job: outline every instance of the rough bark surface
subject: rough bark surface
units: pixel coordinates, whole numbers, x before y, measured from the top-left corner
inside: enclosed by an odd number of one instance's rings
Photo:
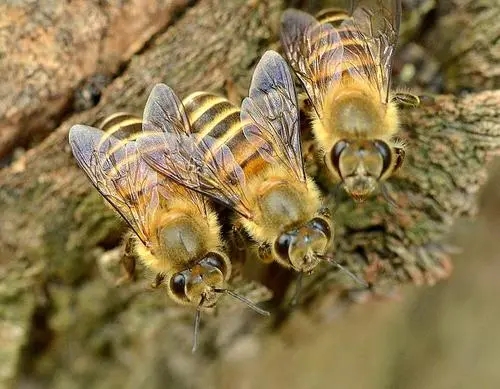
[[[73,107],[80,109],[89,108],[98,100],[100,91],[129,59],[149,41],[151,37],[170,23],[178,12],[188,6],[189,0],[161,0],[91,1],[81,0],[64,2],[56,0],[37,2],[24,0],[3,2],[0,6],[0,95],[0,159],[11,152],[14,147],[24,146],[28,141],[40,140],[52,130]]]
[[[500,88],[500,26],[498,22],[499,12],[499,4],[497,0],[476,1],[472,0],[447,0],[438,2],[436,17],[437,22],[433,30],[429,31],[425,44],[441,63],[444,77],[444,83],[447,90],[451,92],[458,92],[462,90],[484,90]]]
[[[275,294],[268,306],[280,312],[269,319],[259,317],[244,307],[226,300],[217,311],[203,318],[200,351],[193,357],[190,352],[193,311],[170,303],[162,291],[148,291],[146,274],[136,283],[116,288],[113,284],[118,268],[113,261],[119,254],[118,246],[124,226],[108,208],[73,161],[67,141],[68,128],[75,123],[95,124],[102,117],[118,110],[140,113],[150,89],[156,82],[165,82],[181,95],[200,89],[228,92],[236,100],[247,87],[253,65],[267,48],[275,47],[278,20],[284,4],[280,1],[206,0],[194,4],[172,25],[150,43],[104,91],[99,105],[69,118],[38,146],[28,151],[0,172],[0,368],[0,386],[11,387],[90,388],[185,388],[244,387],[221,382],[219,373],[229,361],[241,361],[264,354],[269,333],[276,330],[290,312],[287,293],[294,275],[273,267],[251,273]],[[390,181],[390,192],[399,207],[390,207],[381,195],[358,207],[345,196],[335,205],[336,241],[336,260],[374,284],[370,290],[362,290],[342,273],[326,266],[305,280],[299,309],[304,309],[313,323],[335,315],[347,302],[381,294],[402,283],[432,283],[449,275],[451,266],[447,237],[457,217],[474,215],[478,191],[485,181],[487,164],[500,151],[500,91],[485,91],[461,96],[440,96],[416,109],[405,111],[404,137],[408,140],[408,157],[402,172]],[[268,289],[255,283],[247,285],[237,271],[231,286],[256,301],[269,299]],[[42,118],[59,110],[38,90],[32,94],[40,99],[35,111],[26,110],[20,117],[29,117],[39,111]],[[83,41],[92,46],[101,39],[99,34]],[[326,194],[331,194],[328,185],[319,175]],[[64,87],[70,91],[77,83]],[[83,78],[95,72],[93,67]],[[73,73],[78,67],[68,65]]]

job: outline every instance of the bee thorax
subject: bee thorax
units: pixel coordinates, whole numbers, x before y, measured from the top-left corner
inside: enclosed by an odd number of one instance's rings
[[[259,207],[262,220],[262,224],[275,230],[279,230],[284,226],[289,225],[304,218],[305,210],[305,206],[300,193],[293,187],[284,183],[278,183],[268,188],[259,198]]]
[[[381,122],[380,113],[376,106],[370,101],[370,97],[360,92],[352,92],[343,94],[335,99],[335,104],[332,105],[331,116],[330,116],[332,124],[336,130],[336,133],[339,137],[366,136],[366,134],[373,134],[375,129],[379,127]]]
[[[157,232],[161,249],[171,258],[191,258],[196,257],[203,252],[204,246],[204,240],[201,233],[203,230],[197,224],[193,218],[183,217],[179,217],[173,222],[167,224]]]

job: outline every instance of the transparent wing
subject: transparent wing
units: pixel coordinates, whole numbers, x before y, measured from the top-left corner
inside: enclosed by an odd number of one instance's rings
[[[151,232],[148,227],[154,217],[159,205],[159,189],[166,194],[171,192],[169,188],[164,186],[157,180],[157,176],[141,159],[135,142],[121,141],[96,128],[83,125],[76,125],[71,128],[69,135],[69,141],[74,155],[79,165],[85,172],[93,184],[100,193],[116,210],[125,220],[145,245],[150,245]]]
[[[364,77],[379,89],[382,102],[386,103],[389,99],[392,65],[392,60],[398,38],[401,16],[401,0],[352,0],[350,12],[352,17],[344,21],[339,29],[339,33],[344,41],[359,42],[355,45],[344,45],[344,59],[354,65],[348,68],[352,76]]]
[[[241,111],[241,119],[244,126],[243,130],[246,137],[258,150],[261,156],[270,163],[284,166],[300,180],[305,181],[305,174],[302,157],[299,126],[299,118],[297,98],[292,78],[285,60],[277,53],[273,51],[268,51],[263,55],[254,72],[248,97],[243,100]]]
[[[153,87],[147,100],[143,115],[142,129],[144,133],[152,132],[169,133],[177,135],[188,134],[191,132],[189,122],[183,104],[171,88],[164,84],[158,84]],[[182,190],[178,188],[178,195],[189,198],[187,199],[197,205],[201,213],[206,214],[207,210],[207,203],[205,198],[200,194],[190,190]],[[161,180],[169,180],[168,176],[162,175]],[[180,184],[185,185],[182,181]]]
[[[315,18],[304,12],[292,9],[288,9],[283,13],[281,25],[281,40],[285,54],[290,65],[303,85],[317,113],[322,112],[323,100],[327,90],[339,80],[342,74],[341,62],[343,57],[343,46],[339,34],[332,25],[319,23]]]
[[[253,218],[245,196],[245,176],[243,170],[236,161],[230,149],[225,145],[216,146],[216,140],[208,136],[198,140],[195,135],[153,131],[147,131],[149,125],[145,124],[146,132],[137,140],[143,158],[154,170],[185,186],[202,194],[207,195],[233,209],[245,217]]]
[[[143,131],[162,131],[168,133],[173,133],[177,134],[190,133],[190,127],[184,107],[179,99],[170,87],[164,84],[155,85],[148,98],[143,114]],[[144,128],[144,124],[148,124],[147,129]]]

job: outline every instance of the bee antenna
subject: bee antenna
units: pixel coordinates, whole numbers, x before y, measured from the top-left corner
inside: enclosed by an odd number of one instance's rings
[[[203,304],[205,301],[205,295],[202,295],[201,299],[196,309],[196,311],[194,323],[194,329],[193,340],[192,353],[195,353],[197,348],[198,342],[198,338],[199,330],[201,315],[201,308]]]
[[[333,192],[334,208],[336,209],[338,208],[342,198],[343,194],[343,181],[341,181],[334,185]]]
[[[290,303],[291,306],[295,306],[297,304],[298,300],[298,298],[302,290],[303,272],[300,272],[297,278],[296,286],[294,295]]]
[[[213,291],[217,293],[223,293],[232,297],[237,300],[244,303],[245,304],[251,309],[256,312],[264,316],[270,316],[270,312],[267,311],[260,308],[254,303],[245,297],[233,291],[228,289],[214,288]]]
[[[399,208],[399,206],[389,192],[387,184],[384,182],[380,182],[380,188],[382,195],[391,207],[395,208]]]
[[[324,260],[331,265],[337,268],[345,273],[356,282],[363,286],[363,287],[368,288],[369,284],[364,280],[363,280],[357,276],[355,274],[345,267],[341,265],[331,257],[324,255],[318,255],[318,257]]]

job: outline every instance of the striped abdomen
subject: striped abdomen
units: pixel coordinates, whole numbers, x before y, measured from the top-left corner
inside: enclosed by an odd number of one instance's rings
[[[196,133],[199,138],[209,136],[216,139],[215,146],[212,151],[216,152],[221,145],[226,145],[232,152],[235,158],[237,164],[241,166],[247,176],[250,177],[258,172],[266,166],[265,162],[260,156],[257,150],[248,141],[243,132],[243,126],[240,120],[240,109],[223,97],[206,92],[195,92],[186,97],[183,102],[191,127],[193,133]]]
[[[139,117],[126,112],[118,112],[108,116],[100,123],[98,127],[103,131],[114,136],[119,139],[124,139],[129,137],[142,131],[142,119]]]
[[[318,13],[317,18],[321,24],[328,24],[332,25],[340,36],[340,41],[335,44],[328,44],[327,49],[323,46],[318,46],[316,51],[319,53],[326,49],[327,51],[334,50],[341,46],[343,47],[343,56],[340,64],[343,76],[348,75],[363,76],[368,77],[369,81],[376,82],[377,73],[379,68],[370,52],[365,35],[355,27],[355,24],[351,22],[352,17],[345,11],[340,9],[328,9]]]
[[[129,141],[134,139],[134,136],[141,134],[142,128],[142,119],[132,114],[125,112],[117,112],[106,117],[99,123],[99,127],[104,133],[100,143],[97,147],[105,146],[105,154],[102,161],[108,167],[108,162],[114,167],[106,171],[107,176],[111,178],[114,174],[117,181],[122,180],[123,174],[127,174],[132,185],[126,185],[120,186],[120,193],[127,204],[136,207],[142,207],[151,202],[152,191],[157,185],[156,174],[145,170],[139,161],[140,156],[137,150]],[[111,137],[117,139],[112,147],[107,147],[105,141]],[[124,155],[124,147],[129,151]]]

